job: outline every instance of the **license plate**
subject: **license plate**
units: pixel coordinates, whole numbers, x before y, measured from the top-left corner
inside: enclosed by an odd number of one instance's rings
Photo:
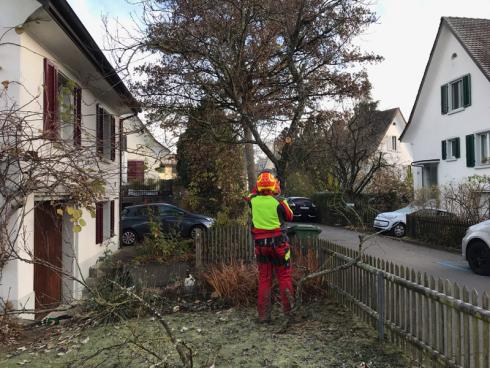
[[[305,207],[303,206],[301,207],[300,208],[300,209],[307,210],[311,209],[309,207]]]

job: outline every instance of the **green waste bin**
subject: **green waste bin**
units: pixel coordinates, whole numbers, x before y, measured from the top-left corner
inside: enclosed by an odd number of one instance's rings
[[[306,225],[302,224],[300,225],[293,225],[287,229],[287,233],[293,247],[298,247],[302,255],[306,255],[308,253],[308,249],[313,247],[314,243],[318,236],[322,232],[320,228],[314,225]]]
[[[292,241],[296,240],[317,239],[319,234],[321,233],[321,230],[318,226],[301,224],[302,225],[293,225],[287,229],[287,233]]]

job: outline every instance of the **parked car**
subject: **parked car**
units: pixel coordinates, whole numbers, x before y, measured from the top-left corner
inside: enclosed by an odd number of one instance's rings
[[[317,219],[317,210],[315,205],[310,198],[302,197],[288,197],[287,200],[288,204],[293,212],[294,217],[294,221],[313,221]]]
[[[158,222],[159,220],[162,231],[168,233],[176,230],[183,238],[194,238],[199,231],[203,231],[210,228],[214,223],[214,219],[203,215],[191,213],[185,210],[169,204],[163,203],[148,204],[131,206],[126,207],[122,212],[121,224],[122,230],[122,238],[121,240],[123,245],[133,245],[137,241],[143,239],[144,236],[150,233],[150,217],[154,216]]]
[[[475,274],[490,276],[490,220],[487,220],[469,227],[462,241],[462,254],[468,262],[469,266]]]
[[[390,232],[397,237],[403,237],[406,233],[407,215],[416,213],[420,215],[433,216],[449,216],[454,217],[455,215],[447,211],[441,209],[427,208],[415,206],[408,206],[392,212],[385,212],[377,215],[374,221],[373,227],[378,231],[383,231]]]

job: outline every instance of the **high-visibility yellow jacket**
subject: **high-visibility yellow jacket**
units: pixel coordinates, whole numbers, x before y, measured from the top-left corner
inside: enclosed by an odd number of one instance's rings
[[[293,213],[290,208],[285,199],[280,198],[269,195],[250,195],[250,205],[252,212],[252,232],[257,240],[270,237],[275,237],[281,235],[284,230],[285,222],[293,220]]]

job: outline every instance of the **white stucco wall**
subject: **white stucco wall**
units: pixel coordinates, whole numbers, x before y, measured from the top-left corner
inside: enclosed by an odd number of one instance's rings
[[[133,118],[124,122],[124,130],[127,137],[127,150],[123,156],[123,166],[122,170],[123,174],[123,181],[127,183],[127,163],[129,160],[144,161],[146,169],[145,172],[145,179],[166,179],[155,170],[159,166],[161,162],[170,152],[166,147],[155,141],[155,138],[143,128],[143,122],[137,118]]]
[[[398,166],[404,169],[412,163],[412,154],[410,145],[404,142],[400,142],[399,138],[405,127],[406,123],[400,111],[397,111],[380,145],[379,150],[385,153],[385,157],[390,164]],[[392,151],[392,137],[396,136],[397,144],[396,151]]]
[[[82,145],[93,147],[95,153],[96,109],[97,102],[116,118],[116,132],[119,131],[119,114],[128,108],[106,102],[109,94],[115,95],[113,91],[94,90],[86,85],[91,82],[77,78],[79,67],[68,62],[73,56],[72,45],[67,45],[68,58],[52,53],[35,39],[26,26],[27,31],[18,34],[12,30],[6,34],[6,41],[15,43],[22,46],[0,46],[0,81],[6,80],[19,82],[20,86],[14,83],[10,84],[8,91],[4,91],[0,100],[2,107],[15,103],[19,106],[26,105],[24,109],[38,114],[32,125],[42,131],[43,101],[43,85],[44,79],[43,58],[47,57],[54,62],[59,70],[82,87]],[[102,159],[97,163],[101,170],[106,173],[107,186],[104,200],[115,200],[115,236],[101,244],[95,244],[95,219],[85,210],[83,216],[87,224],[78,235],[71,232],[71,225],[66,217],[64,221],[63,230],[63,267],[65,271],[73,270],[76,276],[80,276],[74,262],[78,262],[83,276],[88,276],[89,269],[106,249],[116,250],[118,246],[119,222],[119,151],[116,151],[116,161]],[[33,265],[19,261],[12,261],[4,267],[0,281],[0,298],[8,299],[17,307],[33,308],[35,302],[33,287]],[[25,20],[40,4],[34,0],[19,0],[14,2],[9,1],[2,5],[2,12],[0,12],[0,28],[22,24]],[[32,194],[27,198],[22,228],[23,234],[18,246],[32,251],[34,247],[34,210],[35,200],[49,199],[45,193],[41,196]],[[63,299],[68,300],[81,295],[81,288],[65,278],[62,285]],[[50,193],[49,197],[60,199],[62,193]],[[63,38],[59,34],[52,36]],[[97,167],[94,161],[93,168]]]
[[[444,185],[452,181],[460,181],[471,175],[490,175],[490,166],[472,168],[466,167],[466,147],[465,136],[480,131],[490,129],[490,83],[448,28],[444,24],[433,55],[432,61],[428,69],[425,82],[421,89],[420,96],[409,127],[402,141],[409,143],[412,149],[414,161],[440,159],[438,167],[438,186]],[[441,85],[446,84],[467,74],[471,74],[471,105],[463,110],[452,114],[441,115]],[[441,147],[441,141],[459,136],[461,157],[453,161],[442,160]],[[414,168],[414,179],[415,189],[421,188],[422,184],[421,168]],[[451,58],[454,53],[458,54],[456,58]]]

